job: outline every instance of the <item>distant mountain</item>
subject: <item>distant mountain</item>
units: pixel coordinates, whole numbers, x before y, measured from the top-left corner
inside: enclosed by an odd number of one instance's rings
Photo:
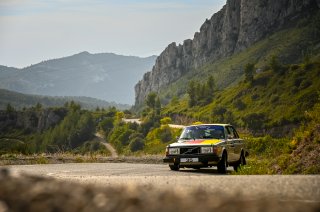
[[[3,89],[0,89],[0,110],[5,110],[8,104],[17,109],[21,109],[24,107],[30,107],[34,106],[39,103],[45,107],[59,107],[63,106],[67,102],[73,101],[80,104],[82,108],[89,109],[96,109],[97,107],[102,108],[115,107],[122,110],[130,108],[130,105],[122,104],[118,104],[114,102],[108,102],[101,100],[89,97],[53,97],[34,95],[24,94]]]
[[[4,66],[0,66],[0,88],[28,94],[32,94],[54,96],[85,96],[126,104],[133,104],[134,100],[134,85],[143,75],[143,74],[151,69],[155,62],[156,56],[143,58],[132,56],[123,56],[110,53],[91,54],[87,52],[83,52],[72,56],[45,61],[22,69],[13,68]]]

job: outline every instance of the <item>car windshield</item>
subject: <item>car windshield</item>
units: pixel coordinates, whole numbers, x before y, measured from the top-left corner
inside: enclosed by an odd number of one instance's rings
[[[224,133],[224,128],[223,126],[209,125],[200,125],[198,126],[194,126],[186,127],[182,133],[179,139],[180,140],[200,139],[223,139],[225,138]]]

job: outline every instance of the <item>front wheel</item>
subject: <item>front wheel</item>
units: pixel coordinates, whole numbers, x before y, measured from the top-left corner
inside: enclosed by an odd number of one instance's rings
[[[179,165],[169,165],[170,169],[173,171],[179,171]]]
[[[226,174],[227,170],[227,157],[225,153],[222,155],[222,157],[219,163],[218,164],[217,169],[218,167],[218,172],[222,174]]]

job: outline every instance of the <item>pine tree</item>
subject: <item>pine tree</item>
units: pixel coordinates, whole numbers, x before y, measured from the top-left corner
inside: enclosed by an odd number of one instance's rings
[[[155,107],[155,112],[156,116],[159,116],[160,118],[161,112],[161,105],[160,98],[158,97],[156,98]]]
[[[146,100],[146,104],[150,109],[154,109],[156,104],[156,100],[157,94],[153,92],[149,93]]]
[[[209,91],[213,96],[213,93],[215,89],[216,86],[215,83],[214,77],[211,75],[210,75],[207,81],[207,86],[209,90]]]
[[[188,86],[187,91],[187,92],[189,96],[189,106],[192,107],[196,105],[196,90],[195,83],[192,79],[192,82],[191,80]]]
[[[254,79],[254,75],[255,65],[252,63],[247,63],[245,66],[244,70],[245,74],[245,82],[247,82],[251,84],[253,83]]]
[[[15,108],[9,103],[8,103],[6,108],[6,112],[9,113],[16,111],[15,110]]]

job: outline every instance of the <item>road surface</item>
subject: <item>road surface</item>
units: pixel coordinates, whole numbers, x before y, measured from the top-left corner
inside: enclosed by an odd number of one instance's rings
[[[136,123],[140,125],[142,123],[140,119],[121,119],[126,123]],[[183,125],[169,124],[168,123],[169,127],[173,128],[182,129],[186,126]]]
[[[251,199],[272,198],[285,201],[320,202],[320,176],[316,175],[279,175],[271,176],[267,175],[257,176],[243,176],[231,175],[232,171],[230,169],[227,175],[218,174],[217,169],[203,169],[199,170],[187,169],[182,169],[178,172],[170,171],[168,166],[160,164],[156,165],[152,164],[112,163],[98,163],[94,164],[59,164],[37,165],[9,166],[9,168],[14,175],[19,175],[19,173],[25,173],[50,177],[65,181],[94,184],[99,186],[106,186],[115,185],[132,187],[139,186],[151,186],[157,189],[169,189],[184,193],[195,189],[211,191],[215,191],[221,195],[235,195],[242,198]]]

